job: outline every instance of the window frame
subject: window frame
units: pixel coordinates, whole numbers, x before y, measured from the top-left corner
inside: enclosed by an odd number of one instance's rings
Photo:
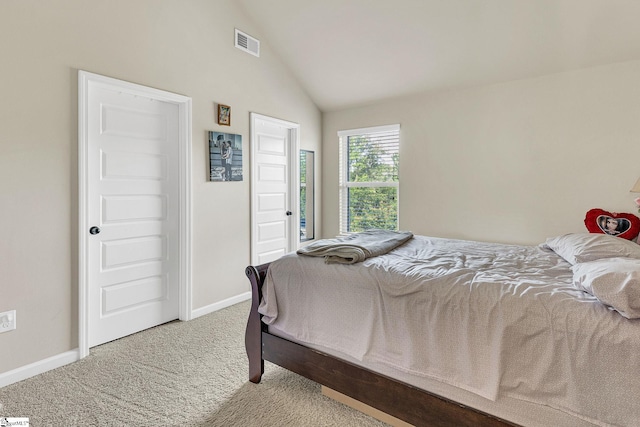
[[[400,212],[399,187],[400,181],[399,170],[398,172],[398,181],[386,181],[380,182],[376,181],[358,182],[348,181],[349,137],[376,134],[386,132],[397,132],[398,136],[398,156],[400,151],[400,124],[394,124],[390,125],[385,125],[354,129],[338,131],[339,145],[339,227],[340,236],[355,233],[348,230],[349,222],[348,214],[349,210],[348,204],[350,188],[374,188],[391,187],[395,188],[397,205],[396,210],[396,225],[395,230],[399,230]]]

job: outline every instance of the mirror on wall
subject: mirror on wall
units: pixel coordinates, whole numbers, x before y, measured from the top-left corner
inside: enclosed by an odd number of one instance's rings
[[[305,241],[314,239],[314,151],[304,150],[300,150],[300,241]]]

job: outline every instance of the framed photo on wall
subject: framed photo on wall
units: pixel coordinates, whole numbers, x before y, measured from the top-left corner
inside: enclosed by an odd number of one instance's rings
[[[216,182],[243,181],[242,140],[242,136],[236,134],[208,131],[209,148],[210,170],[209,180]]]
[[[221,104],[218,104],[218,124],[221,125],[230,126],[230,106],[225,105]]]

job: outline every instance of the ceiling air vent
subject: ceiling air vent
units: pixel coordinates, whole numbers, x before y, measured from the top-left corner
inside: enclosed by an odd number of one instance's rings
[[[235,47],[240,49],[257,57],[261,56],[260,55],[260,41],[237,29],[235,29]]]

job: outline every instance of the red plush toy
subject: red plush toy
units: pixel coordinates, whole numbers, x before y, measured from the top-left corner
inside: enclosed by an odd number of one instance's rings
[[[592,233],[601,233],[619,237],[630,240],[635,239],[640,232],[640,218],[631,213],[613,213],[605,211],[601,209],[592,209],[587,212],[584,222],[588,231]]]

